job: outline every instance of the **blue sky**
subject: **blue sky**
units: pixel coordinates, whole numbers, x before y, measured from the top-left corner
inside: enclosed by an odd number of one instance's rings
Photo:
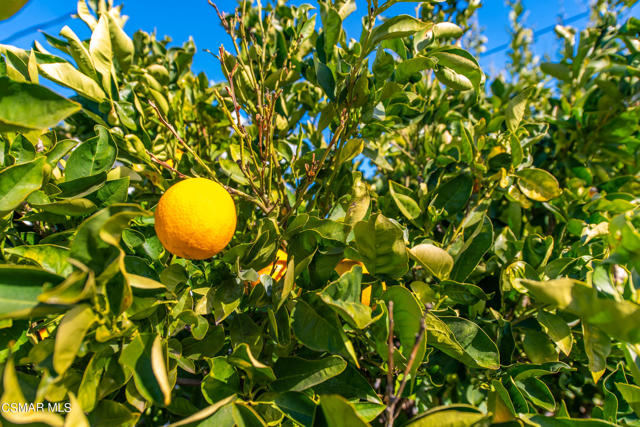
[[[216,51],[220,44],[229,44],[212,8],[208,5],[206,0],[183,0],[179,2],[172,0],[124,0],[124,13],[131,17],[125,28],[130,35],[138,29],[150,32],[156,30],[159,36],[169,35],[175,43],[181,43],[193,35],[198,51],[194,60],[194,68],[196,72],[205,71],[211,80],[219,80],[223,77],[215,58],[202,50],[206,48]],[[75,10],[77,0],[31,0],[19,14],[6,21],[0,23],[0,40],[4,40],[17,32],[33,25],[48,21]],[[561,17],[567,18],[588,10],[588,0],[524,0],[528,13],[527,22],[535,31],[559,22]],[[483,0],[483,5],[478,14],[479,23],[488,40],[486,48],[490,49],[508,42],[509,11],[504,0]],[[481,56],[480,61],[485,72],[490,75],[494,75],[502,69],[506,60],[505,51],[488,56]],[[356,0],[359,9],[345,21],[345,28],[349,37],[359,38],[360,18],[365,12],[366,0]],[[535,45],[536,52],[541,55],[554,53],[557,46],[556,36],[552,32],[538,38]],[[69,25],[82,37],[87,37],[88,33],[81,21],[70,18],[45,30],[55,36],[64,24]],[[11,44],[24,48],[29,48],[34,38],[46,45],[41,34],[35,31],[12,41]],[[400,3],[387,11],[386,16],[402,13],[413,14],[416,3]],[[231,0],[218,0],[217,4],[222,11],[232,11],[236,2]],[[581,29],[589,22],[587,18],[575,21],[573,25]],[[637,17],[640,13],[640,5],[635,5],[633,12]],[[313,2],[294,0],[294,3]]]

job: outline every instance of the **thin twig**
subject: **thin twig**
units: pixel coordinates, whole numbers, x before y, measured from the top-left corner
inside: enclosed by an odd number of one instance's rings
[[[197,387],[201,386],[202,381],[198,379],[187,378],[183,378],[179,377],[176,380],[176,384],[180,385],[191,386],[197,386]]]
[[[158,108],[153,102],[149,101],[149,105],[151,105],[156,112],[160,121],[165,127],[171,131],[171,132],[187,151],[191,153],[199,164],[207,171],[210,177],[221,185],[230,193],[243,198],[255,204],[266,212],[271,212],[260,200],[241,191],[219,182],[215,174],[194,151],[179,135],[173,126],[165,120]],[[168,168],[180,174],[180,177],[185,178],[188,176],[182,174],[164,162],[163,162]],[[147,151],[148,154],[152,154]]]
[[[394,363],[394,351],[395,349],[393,339],[394,322],[393,311],[394,305],[393,301],[389,301],[388,306],[389,325],[388,344],[388,366],[387,373],[386,396],[387,405],[389,406],[393,401],[394,381],[393,377]]]
[[[420,327],[419,331],[416,335],[415,341],[407,364],[403,373],[403,378],[396,394],[391,393],[392,398],[388,402],[386,411],[387,417],[386,424],[388,427],[392,427],[395,420],[400,413],[396,413],[396,407],[399,402],[402,401],[402,395],[407,384],[410,372],[416,360],[416,359],[420,345],[424,337],[426,329],[425,317],[423,316],[420,322]]]
[[[153,162],[158,164],[167,169],[175,173],[178,177],[183,178],[188,177],[170,165],[166,162],[161,160],[154,155],[153,153],[148,150],[145,150],[146,152],[150,157]]]
[[[417,353],[425,333],[426,328],[425,319],[423,316],[421,319],[419,332],[416,336],[415,342],[403,375],[403,379],[397,393],[391,408],[395,411],[395,407],[398,402],[402,399],[402,395],[409,377],[409,374],[416,359]],[[394,415],[394,419],[398,416]]]
[[[242,136],[247,136],[247,133],[242,123],[240,114],[241,108],[238,102],[236,97],[234,84],[233,80],[237,69],[238,63],[236,62],[228,75],[229,86],[225,87],[226,90],[231,97],[236,115],[237,124],[238,128],[242,131]]]
[[[340,124],[336,130],[318,165],[314,169],[312,176],[307,175],[305,182],[302,187],[302,190],[293,207],[281,221],[281,224],[285,224],[289,217],[294,214],[297,209],[301,204],[308,189],[312,186],[316,179],[319,171],[321,171],[324,164],[331,150],[339,141],[346,124],[346,111],[343,111]]]
[[[157,106],[153,102],[149,100],[148,102],[150,106],[154,109],[157,115],[159,120],[174,136],[179,142],[189,153],[193,155],[196,160],[207,172],[211,178],[216,179],[216,175],[204,162],[195,152],[180,136],[176,130],[164,117]]]

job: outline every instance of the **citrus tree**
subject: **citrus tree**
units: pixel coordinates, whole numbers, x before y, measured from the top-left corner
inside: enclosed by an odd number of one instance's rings
[[[210,10],[229,36],[224,47],[209,47],[226,79],[217,83],[191,71],[194,42],[179,46],[140,31],[131,37],[122,29],[127,18],[111,2],[79,0],[77,16],[92,32],[84,41],[67,26],[29,50],[0,44],[0,314],[1,414],[3,425],[280,425],[327,426],[396,425],[432,426],[513,425],[552,426],[638,424],[640,409],[640,151],[640,20],[623,18],[634,1],[597,0],[588,28],[555,27],[562,47],[553,60],[540,61],[532,54],[521,1],[511,1],[512,37],[509,63],[500,76],[486,77],[474,56],[483,43],[472,19],[481,2],[439,1],[416,3],[416,16],[393,14],[395,0],[358,2],[365,11],[359,39],[348,39],[342,23],[357,8],[354,0],[319,0],[315,5],[244,1]],[[41,84],[44,79],[70,89],[75,95],[66,99]],[[26,2],[7,2],[4,19]]]

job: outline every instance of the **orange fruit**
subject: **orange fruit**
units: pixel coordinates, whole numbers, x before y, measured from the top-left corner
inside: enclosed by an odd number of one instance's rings
[[[189,178],[171,186],[160,199],[155,211],[155,228],[157,236],[165,249],[175,255],[183,258],[199,260],[209,258],[223,250],[231,240],[235,231],[237,218],[234,201],[224,187],[213,181],[202,178]]]
[[[287,260],[288,258],[287,253],[278,249],[275,262],[259,270],[258,273],[260,275],[266,274],[271,276],[275,282],[281,279],[285,275],[287,268]],[[256,285],[260,282],[259,279],[251,283],[254,287]]]
[[[176,156],[175,154],[176,161],[176,165],[180,161],[183,154],[183,151],[179,149],[176,149]],[[175,167],[174,162],[172,158],[168,158],[166,161],[167,164],[172,167]]]

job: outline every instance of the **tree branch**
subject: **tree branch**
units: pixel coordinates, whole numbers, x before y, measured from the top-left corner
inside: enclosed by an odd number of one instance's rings
[[[393,394],[394,384],[392,373],[393,364],[387,373],[387,394],[386,425],[388,427],[392,427],[395,420],[399,414],[396,411],[398,403],[402,400],[402,395],[407,384],[410,372],[415,362],[420,346],[425,334],[426,328],[425,317],[423,316],[420,322],[420,327],[419,331],[416,335],[415,341],[408,361],[404,369],[402,381],[398,389],[397,393]],[[394,348],[393,343],[393,331],[391,327],[393,324],[393,318],[392,314],[393,304],[391,300],[389,303],[390,327],[389,340],[388,344],[389,348],[389,356],[391,361]]]
[[[393,301],[389,301],[388,306],[389,325],[388,344],[388,366],[387,373],[386,396],[386,400],[388,407],[392,403],[393,399],[394,383],[393,373],[394,367],[394,361],[393,357],[395,348],[393,341],[394,333],[393,335],[394,323],[393,311],[394,305]]]
[[[153,162],[171,171],[181,178],[187,178],[187,176],[183,174],[179,171],[173,167],[168,164],[167,162],[163,161],[156,157],[153,153],[148,150],[145,150],[146,152],[150,157]]]
[[[160,122],[171,132],[178,141],[189,153],[193,155],[195,159],[207,172],[211,178],[216,179],[216,175],[204,162],[198,155],[180,136],[177,132],[175,128],[166,120],[156,105],[152,101],[148,100],[149,105],[154,109]]]

